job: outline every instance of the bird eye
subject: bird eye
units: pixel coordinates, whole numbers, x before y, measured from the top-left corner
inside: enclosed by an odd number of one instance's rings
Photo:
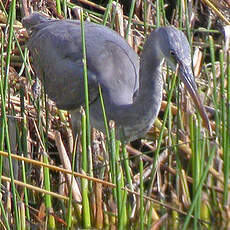
[[[170,53],[172,57],[175,57],[175,52],[171,50]]]

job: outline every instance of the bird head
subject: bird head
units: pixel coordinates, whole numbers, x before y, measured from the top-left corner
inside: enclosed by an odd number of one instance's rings
[[[178,67],[180,79],[183,83],[190,94],[194,102],[198,109],[206,127],[211,135],[211,129],[208,118],[202,103],[199,96],[192,69],[191,52],[190,46],[188,41],[184,33],[177,29],[173,27],[162,27],[156,30],[158,41],[158,45],[159,51],[162,56],[173,70],[176,70]]]
[[[155,31],[157,32],[157,33],[159,49],[162,56],[167,62],[172,69],[175,70],[178,64],[186,66],[190,68],[190,69],[192,73],[191,66],[191,53],[190,46],[186,37],[184,33],[177,29],[173,27],[161,27]]]

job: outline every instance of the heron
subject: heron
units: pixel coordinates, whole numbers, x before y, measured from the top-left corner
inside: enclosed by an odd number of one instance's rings
[[[162,63],[165,60],[173,70],[179,69],[179,75],[181,80],[187,89],[199,111],[205,126],[209,131],[211,130],[208,117],[199,96],[192,69],[191,52],[189,43],[184,33],[172,26],[161,27],[151,32],[144,45],[140,57],[118,33],[107,27],[102,25],[90,22],[84,22],[85,40],[87,64],[90,113],[90,120],[91,126],[101,131],[105,131],[104,122],[98,87],[100,85],[103,95],[104,103],[108,120],[114,120],[116,124],[117,134],[118,139],[122,138],[127,141],[131,141],[143,137],[153,124],[159,112],[162,99],[163,80],[162,79]],[[46,92],[50,98],[54,101],[59,109],[68,110],[71,115],[73,130],[78,130],[80,125],[81,115],[78,109],[85,103],[84,90],[84,77],[83,60],[81,34],[81,22],[78,20],[59,20],[49,18],[36,12],[22,19],[22,23],[28,32],[29,36],[27,46],[31,54],[34,68],[37,75],[45,87]]]

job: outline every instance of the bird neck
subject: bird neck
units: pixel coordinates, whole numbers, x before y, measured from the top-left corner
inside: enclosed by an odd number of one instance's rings
[[[153,31],[145,43],[141,56],[140,61],[140,66],[139,79],[140,77],[139,86],[139,91],[138,95],[132,105],[129,106],[125,114],[129,114],[131,120],[123,119],[127,122],[125,127],[131,127],[132,133],[132,140],[136,139],[144,135],[148,131],[155,120],[159,112],[160,107],[162,98],[162,89],[163,87],[161,69],[161,64],[163,60],[158,49],[158,42]],[[124,134],[129,133],[129,130],[123,130]]]
[[[161,66],[163,59],[161,56],[159,49],[158,41],[156,36],[156,32],[152,32],[147,40],[144,45],[142,53],[140,59],[140,69],[139,76],[140,80],[139,85],[140,83],[139,90],[139,96],[137,100],[142,101],[151,102],[155,105],[157,103],[159,107],[160,105],[159,97],[161,100],[162,90],[162,73]]]

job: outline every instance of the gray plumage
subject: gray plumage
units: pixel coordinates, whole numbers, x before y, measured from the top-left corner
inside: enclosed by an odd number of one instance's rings
[[[159,113],[162,97],[162,87],[161,64],[164,58],[174,70],[179,63],[180,76],[187,87],[200,111],[207,127],[210,129],[207,116],[198,96],[191,68],[190,48],[187,40],[184,34],[173,27],[162,27],[151,33],[145,44],[140,58],[121,36],[107,27],[92,23],[84,22],[87,59],[88,78],[90,101],[90,116],[91,126],[104,131],[104,124],[98,89],[98,84],[100,84],[102,89],[106,112],[108,119],[116,122],[118,138],[121,132],[126,140],[133,140],[143,136],[150,128]],[[69,110],[72,116],[72,121],[75,131],[79,126],[80,118],[79,107],[84,104],[84,89],[82,53],[81,32],[80,22],[76,20],[57,20],[49,19],[37,13],[35,13],[25,18],[21,21],[29,33],[29,40],[27,44],[33,58],[33,62],[36,73],[45,86],[46,92],[51,99],[56,103],[58,108],[62,109]]]

